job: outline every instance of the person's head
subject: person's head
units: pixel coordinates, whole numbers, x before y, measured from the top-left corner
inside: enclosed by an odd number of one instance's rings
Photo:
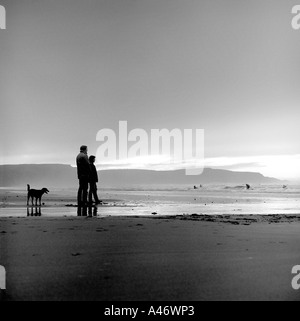
[[[95,161],[95,158],[97,158],[93,155],[92,154],[89,158],[89,162],[92,163],[96,162]]]
[[[86,145],[82,145],[80,148],[80,152],[87,153],[88,148],[87,147]]]

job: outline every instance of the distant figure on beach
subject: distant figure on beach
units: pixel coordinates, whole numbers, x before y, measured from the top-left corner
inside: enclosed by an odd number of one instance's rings
[[[87,146],[83,145],[80,148],[80,152],[77,156],[76,160],[77,168],[77,173],[79,181],[79,187],[77,196],[77,200],[78,206],[83,205],[87,205],[87,199],[88,189],[89,179],[91,172],[90,165],[87,153],[88,149]]]
[[[98,175],[96,168],[94,164],[95,160],[96,157],[92,155],[89,158],[90,167],[91,171],[89,181],[89,203],[91,206],[93,196],[96,204],[100,204],[101,202],[98,197],[97,193],[97,189]]]
[[[202,186],[201,183],[198,188],[195,184],[194,186],[194,189],[198,189],[203,187]]]
[[[248,184],[246,184],[247,191],[248,190],[249,190],[251,186]]]

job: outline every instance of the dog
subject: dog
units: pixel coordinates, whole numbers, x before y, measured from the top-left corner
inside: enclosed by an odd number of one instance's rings
[[[39,204],[41,207],[41,199],[44,193],[48,194],[49,190],[46,188],[42,188],[41,190],[31,189],[29,184],[27,184],[27,192],[28,190],[27,197],[27,205],[29,205],[29,200],[31,197],[31,203],[33,206],[33,200],[35,197],[35,205],[37,205],[37,201],[39,200]]]

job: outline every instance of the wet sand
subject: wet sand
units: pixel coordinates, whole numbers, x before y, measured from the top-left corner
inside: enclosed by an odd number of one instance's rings
[[[178,215],[165,217],[161,216],[141,217],[137,216],[75,217],[20,217],[0,218],[0,264],[5,266],[7,273],[7,287],[5,300],[98,300],[102,301],[165,300],[197,301],[204,300],[300,300],[300,290],[294,290],[291,285],[292,277],[291,271],[293,266],[300,264],[300,219],[299,215],[245,216],[233,215],[227,216]]]
[[[164,189],[158,186],[150,188],[145,186],[143,190],[129,189],[98,189],[98,197],[103,201],[103,205],[99,208],[98,215],[131,215],[136,211],[138,215],[150,215],[154,212],[161,215],[194,214],[214,215],[215,214],[224,215],[243,214],[241,215],[260,214],[286,214],[291,215],[296,214],[300,214],[300,186],[294,186],[284,189],[280,186],[254,186],[252,190],[247,190],[242,186],[233,187],[212,185],[196,190],[186,187],[175,187],[172,189]],[[77,189],[53,189],[49,187],[50,193],[42,197],[42,215],[76,215],[76,202]],[[0,189],[0,217],[7,216],[23,216],[27,215],[26,211],[27,193],[26,189],[21,188],[19,189]]]

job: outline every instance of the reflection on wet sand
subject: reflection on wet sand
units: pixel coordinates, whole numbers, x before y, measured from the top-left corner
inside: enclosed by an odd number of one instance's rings
[[[27,216],[41,216],[41,206],[33,206],[31,207],[27,207]]]
[[[98,210],[97,206],[92,206],[86,207],[88,206],[83,206],[82,208],[80,205],[77,209],[77,216],[88,216],[92,217],[93,216],[97,216],[97,212]]]
[[[83,207],[78,207],[77,210],[77,216],[88,216],[92,217],[93,216],[97,216],[98,210],[97,206],[88,206],[90,207],[85,206]],[[32,207],[27,207],[27,216],[42,216],[42,207],[40,206],[30,206]]]

